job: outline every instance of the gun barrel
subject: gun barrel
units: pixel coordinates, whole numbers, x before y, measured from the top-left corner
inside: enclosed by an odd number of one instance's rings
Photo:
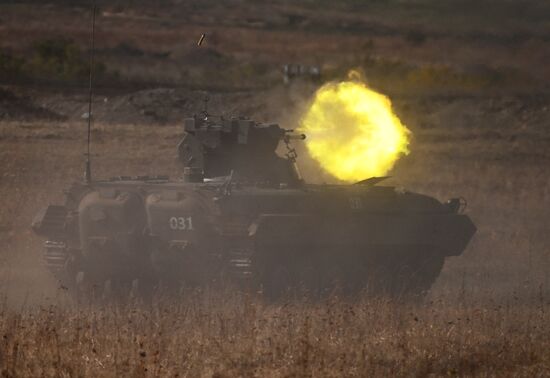
[[[306,135],[304,134],[292,134],[288,135],[288,134],[284,137],[288,140],[304,140],[306,139]]]

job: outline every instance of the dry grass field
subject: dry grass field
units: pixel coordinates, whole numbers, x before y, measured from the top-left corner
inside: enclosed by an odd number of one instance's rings
[[[479,229],[463,256],[450,258],[424,303],[362,297],[351,300],[334,296],[319,303],[297,298],[270,304],[256,294],[233,291],[186,291],[176,298],[164,298],[161,292],[149,303],[76,303],[50,276],[41,262],[41,242],[30,230],[31,219],[43,205],[63,201],[63,189],[83,176],[86,99],[85,79],[58,77],[53,81],[35,79],[36,72],[59,72],[36,57],[33,44],[47,37],[68,36],[86,52],[88,4],[0,2],[0,50],[26,60],[18,76],[5,77],[0,53],[0,366],[2,376],[206,376],[218,377],[251,376],[297,377],[308,376],[550,376],[550,123],[548,5],[543,1],[481,1],[432,2],[427,0],[362,2],[350,0],[331,5],[325,1],[284,2],[239,1],[224,3],[205,0],[201,5],[163,0],[152,5],[141,1],[102,4],[98,30],[98,58],[111,76],[100,77],[94,103],[93,156],[95,177],[166,174],[178,178],[175,146],[182,133],[182,118],[199,111],[205,94],[192,88],[210,88],[212,113],[243,114],[293,128],[315,86],[309,82],[282,86],[280,66],[286,63],[321,64],[326,79],[336,78],[348,68],[361,67],[371,84],[391,96],[396,112],[412,132],[411,154],[399,160],[388,183],[444,199],[463,195],[468,201],[467,211]],[[331,181],[298,145],[300,167],[309,182]],[[195,52],[196,37],[206,30],[210,35],[205,51]]]
[[[2,368],[4,376],[122,376],[145,377],[169,376],[216,377],[258,376],[262,377],[423,376],[549,376],[550,370],[549,313],[542,301],[530,308],[515,304],[502,305],[487,302],[483,307],[462,306],[454,302],[438,301],[430,305],[414,306],[380,300],[358,301],[351,304],[334,298],[322,303],[295,301],[279,305],[268,305],[257,299],[232,293],[203,293],[186,293],[180,299],[166,303],[161,300],[146,308],[137,305],[75,308],[46,307],[32,312],[3,312],[0,320]]]

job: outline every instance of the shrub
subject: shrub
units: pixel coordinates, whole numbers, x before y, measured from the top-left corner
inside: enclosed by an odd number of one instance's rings
[[[37,40],[32,46],[32,50],[29,58],[20,57],[13,55],[9,50],[0,50],[0,80],[7,81],[21,80],[71,82],[85,80],[89,74],[89,63],[87,54],[83,53],[78,45],[72,40],[60,38]],[[94,75],[99,79],[106,76],[107,72],[105,64],[96,61],[94,65]]]
[[[0,50],[0,79],[11,78],[16,77],[21,75],[23,63],[23,59],[14,56],[7,50]]]
[[[25,71],[31,76],[45,79],[64,80],[68,81],[85,78],[89,72],[89,62],[80,49],[73,41],[60,38],[55,39],[48,39],[37,41],[33,46],[33,54],[29,61],[25,64]],[[101,75],[105,73],[105,66],[101,63],[97,63],[94,68],[96,75]]]

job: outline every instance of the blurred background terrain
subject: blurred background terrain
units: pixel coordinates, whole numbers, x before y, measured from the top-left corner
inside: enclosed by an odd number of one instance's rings
[[[458,93],[507,89],[516,93],[531,92],[534,88],[547,90],[550,71],[548,64],[550,3],[540,0],[515,1],[511,0],[454,0],[439,2],[431,0],[344,0],[336,2],[319,0],[284,1],[240,0],[228,1],[127,0],[97,2],[100,7],[97,32],[98,82],[112,87],[115,80],[130,86],[159,86],[227,89],[246,88],[250,89],[269,88],[280,82],[281,68],[285,63],[320,67],[322,81],[338,77],[352,66],[363,69],[372,85],[393,93],[426,92]],[[89,47],[90,1],[19,2],[2,1],[0,27],[2,37],[0,63],[3,81],[28,81],[34,84],[61,81],[78,85],[87,72],[86,59],[81,59]],[[201,33],[208,33],[207,45],[197,50],[194,45]]]

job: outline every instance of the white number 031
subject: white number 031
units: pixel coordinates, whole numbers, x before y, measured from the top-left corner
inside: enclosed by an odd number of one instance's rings
[[[192,217],[171,217],[169,220],[169,224],[171,229],[174,230],[186,230],[190,231],[194,229],[193,226]]]

